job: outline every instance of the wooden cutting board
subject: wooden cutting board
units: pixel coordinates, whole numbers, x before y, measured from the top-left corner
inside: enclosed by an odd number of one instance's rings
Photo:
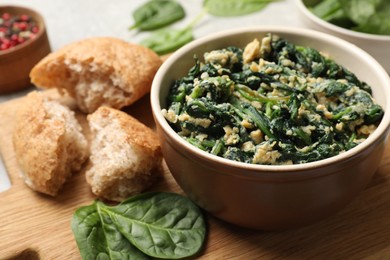
[[[249,230],[227,224],[206,214],[208,225],[208,234],[204,249],[195,259],[390,259],[390,150],[389,143],[378,171],[369,185],[356,199],[339,213],[311,226],[280,232],[269,232]],[[34,192],[25,185],[19,176],[20,171],[16,162],[12,145],[12,132],[16,107],[22,106],[24,98],[19,98],[0,105],[0,150],[13,186],[7,191],[0,193],[0,259],[81,259],[69,224],[73,214],[78,207],[91,204],[95,199],[82,173],[75,175],[66,185],[57,197],[50,197]],[[125,111],[136,117],[150,127],[154,127],[148,95]],[[153,190],[183,193],[165,167],[164,177],[154,186]],[[60,98],[56,91],[46,91],[47,95]],[[85,127],[85,116],[79,114],[78,118]],[[72,106],[72,99],[65,99]]]

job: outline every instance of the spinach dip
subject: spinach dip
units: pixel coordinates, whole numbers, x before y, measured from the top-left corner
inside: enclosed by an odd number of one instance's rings
[[[350,149],[362,142],[374,131],[382,118],[384,111],[372,98],[370,86],[360,80],[351,72],[320,52],[312,48],[295,45],[275,35],[269,34],[261,39],[255,39],[246,45],[244,49],[233,46],[205,53],[202,61],[194,56],[194,66],[188,71],[188,75],[175,81],[171,87],[168,99],[168,108],[161,110],[164,116],[174,130],[184,139],[193,145],[212,154],[232,160],[248,163],[270,165],[298,164],[316,161],[334,156]]]

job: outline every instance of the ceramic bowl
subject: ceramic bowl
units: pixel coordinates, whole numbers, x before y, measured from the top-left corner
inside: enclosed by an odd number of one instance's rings
[[[40,29],[35,38],[27,40],[23,43],[10,48],[6,50],[0,50],[0,94],[8,93],[26,88],[31,86],[29,75],[30,71],[34,65],[51,51],[49,42],[44,21],[41,15],[37,12],[29,8],[18,6],[0,6],[0,15],[6,12],[12,15],[18,15],[25,14],[31,16],[33,20],[37,23]]]
[[[315,15],[307,8],[314,0],[294,0],[297,8],[300,14],[301,21],[310,29],[316,30],[331,34],[348,41],[358,46],[366,51],[374,57],[385,69],[390,74],[390,35],[378,35],[358,32],[340,27],[325,21]]]
[[[201,207],[219,219],[244,227],[265,230],[280,230],[309,224],[324,218],[338,211],[356,197],[366,186],[377,169],[383,153],[390,123],[390,79],[383,67],[372,57],[361,49],[341,39],[323,33],[305,29],[270,27],[254,27],[221,32],[198,39],[176,51],[165,61],[155,76],[151,91],[151,105],[165,160],[174,178],[186,194]],[[276,34],[296,44],[312,47],[329,54],[332,59],[350,70],[373,87],[373,95],[386,112],[379,126],[363,143],[348,151],[334,157],[315,162],[297,165],[256,165],[237,162],[212,155],[193,146],[182,139],[170,126],[160,111],[166,107],[166,99],[170,88],[174,80],[186,75],[189,69],[194,63],[193,56],[203,57],[204,52],[233,45],[243,47],[255,38],[263,38],[268,32]]]

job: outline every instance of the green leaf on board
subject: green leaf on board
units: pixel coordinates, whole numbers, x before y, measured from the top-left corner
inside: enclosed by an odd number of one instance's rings
[[[76,239],[76,241],[83,259],[114,259],[112,260],[130,259],[145,260],[150,258],[141,252],[129,242],[127,240],[118,230],[109,218],[105,215],[100,215],[95,203],[91,205],[79,208],[75,213],[72,219],[71,226]]]
[[[115,206],[109,206],[99,201],[95,201],[92,205],[79,208],[73,216],[71,225],[82,259],[151,259],[149,258],[178,259],[192,256],[200,251],[206,234],[206,228],[202,212],[195,204],[186,197],[174,193],[152,192],[134,196]]]

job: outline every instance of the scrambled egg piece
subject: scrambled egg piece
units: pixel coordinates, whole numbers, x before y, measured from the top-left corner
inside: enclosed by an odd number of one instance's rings
[[[277,143],[275,141],[271,144],[267,142],[265,143],[257,146],[255,154],[253,158],[253,163],[256,164],[276,164],[277,159],[282,155],[278,152],[279,151],[273,150],[273,146]]]
[[[246,45],[246,46],[243,53],[243,60],[244,64],[247,64],[260,57],[260,42],[256,39],[253,40],[253,41]]]

